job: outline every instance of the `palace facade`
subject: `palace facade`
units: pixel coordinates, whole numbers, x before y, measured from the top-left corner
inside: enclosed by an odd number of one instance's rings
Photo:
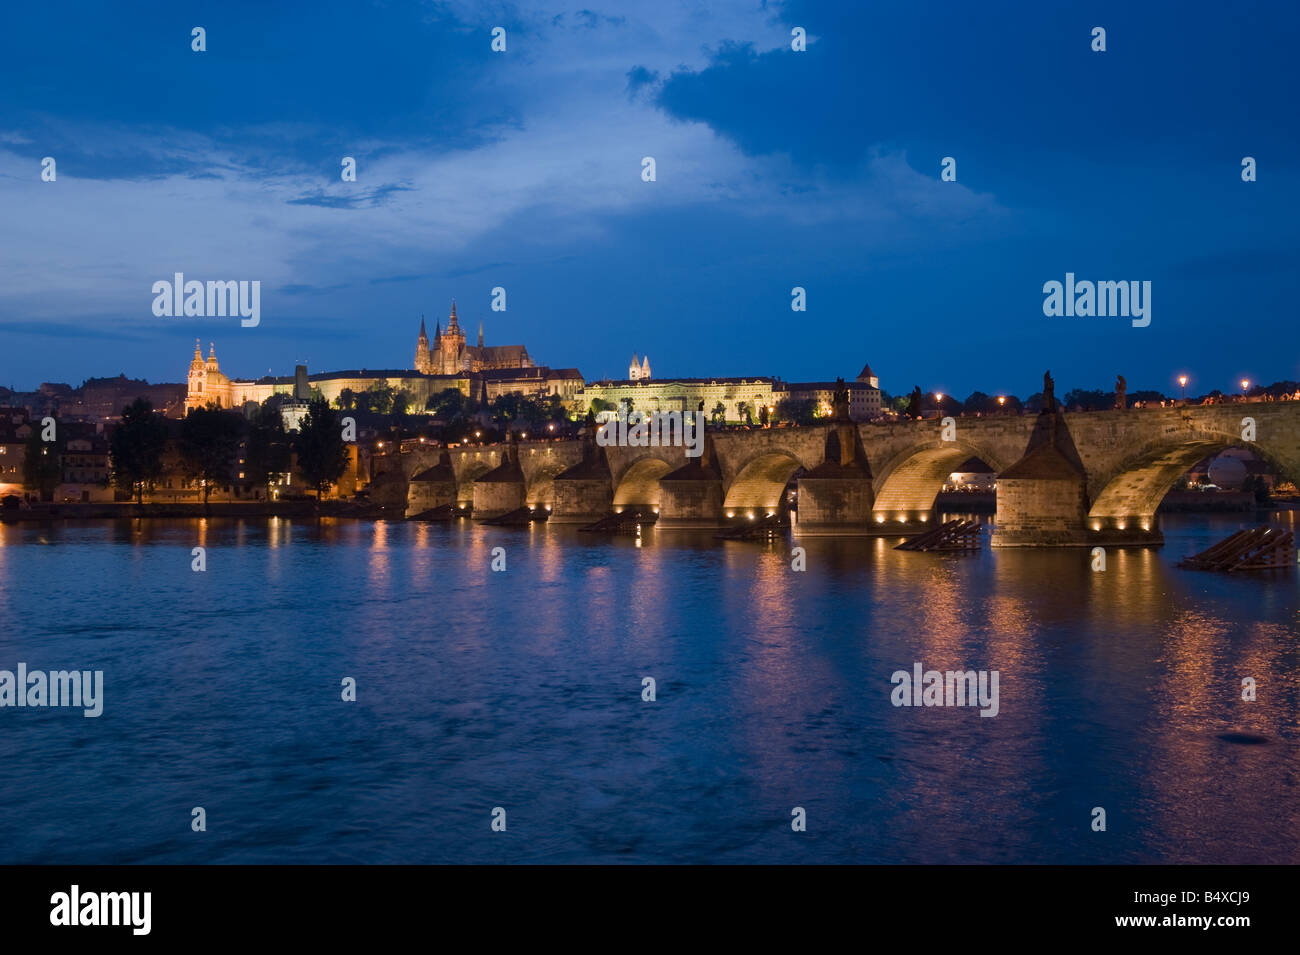
[[[634,355],[627,380],[591,382],[575,397],[579,409],[585,411],[598,398],[614,409],[601,414],[602,421],[619,409],[629,407],[634,411],[692,411],[701,408],[710,419],[721,404],[721,417],[730,423],[745,422],[748,417],[757,423],[762,406],[773,408],[781,401],[788,398],[812,400],[817,416],[831,416],[835,382],[788,383],[775,378],[677,378],[651,379],[648,358],[639,366]],[[877,377],[869,365],[865,365],[855,380],[844,383],[850,395],[850,417],[856,421],[870,420],[882,414],[881,394]]]

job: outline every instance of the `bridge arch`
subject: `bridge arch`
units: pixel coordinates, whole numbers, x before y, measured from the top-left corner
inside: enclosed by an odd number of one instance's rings
[[[1090,483],[1092,501],[1087,517],[1087,525],[1093,532],[1114,527],[1122,531],[1131,523],[1143,530],[1148,530],[1164,497],[1190,468],[1204,458],[1231,448],[1244,448],[1289,477],[1294,475],[1296,462],[1287,461],[1285,453],[1244,440],[1238,435],[1201,431],[1173,443],[1166,440],[1150,442],[1125,456],[1117,466]]]
[[[876,473],[875,502],[872,509],[875,521],[926,519],[933,510],[937,497],[954,468],[971,457],[977,458],[999,473],[1012,463],[980,446],[965,440],[932,442],[907,448],[893,456]]]
[[[525,466],[526,485],[525,502],[531,506],[548,506],[554,504],[555,498],[554,482],[556,477],[567,468],[566,462],[552,459],[546,463],[534,466]]]
[[[629,507],[649,507],[657,510],[660,502],[660,479],[674,468],[666,461],[658,457],[651,456],[638,459],[628,466],[616,483],[613,499],[613,505],[616,511]]]
[[[783,503],[784,492],[791,479],[804,465],[789,452],[772,450],[758,455],[748,461],[740,469],[727,489],[723,503],[724,509],[732,514],[751,511],[760,512],[758,516],[779,510]]]

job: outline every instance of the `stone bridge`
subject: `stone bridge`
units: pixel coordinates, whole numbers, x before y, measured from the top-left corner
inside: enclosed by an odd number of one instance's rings
[[[976,456],[998,473],[998,508],[993,542],[1000,546],[1160,542],[1155,509],[1178,478],[1203,457],[1230,447],[1246,447],[1294,481],[1300,474],[1300,402],[1244,403],[1064,414],[1015,415],[856,424],[843,419],[806,427],[708,431],[703,457],[688,460],[680,447],[598,447],[590,435],[582,441],[534,442],[444,451],[423,448],[402,454],[402,478],[408,482],[408,514],[442,503],[473,504],[475,517],[489,517],[525,504],[550,509],[552,522],[587,522],[631,506],[656,510],[660,527],[717,527],[789,510],[788,485],[795,482],[797,505],[791,521],[796,534],[901,534],[926,528],[934,518],[935,498],[955,466]]]

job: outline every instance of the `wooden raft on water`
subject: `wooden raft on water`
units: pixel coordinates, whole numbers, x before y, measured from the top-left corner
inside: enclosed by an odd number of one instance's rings
[[[482,524],[494,526],[522,526],[535,522],[545,522],[549,517],[549,512],[544,508],[533,508],[525,506],[492,518],[481,520]]]
[[[1296,565],[1295,532],[1271,525],[1264,525],[1238,531],[1204,551],[1181,561],[1178,566],[1191,569],[1229,571],[1281,569]]]
[[[656,522],[658,515],[652,511],[643,511],[639,509],[626,509],[619,513],[611,514],[591,524],[585,525],[579,528],[579,532],[606,533],[634,535],[638,533],[638,528],[643,525],[652,525]]]
[[[772,514],[759,519],[755,519],[734,527],[725,529],[714,535],[716,539],[739,540],[765,539],[784,532],[786,524],[781,515],[777,514]]]
[[[458,509],[450,505],[441,505],[412,516],[410,520],[435,522],[440,521],[449,521],[461,516],[467,516],[469,512],[465,509]]]
[[[930,531],[909,538],[894,549],[913,551],[961,551],[978,550],[981,546],[980,524],[974,520],[955,519],[946,522]]]

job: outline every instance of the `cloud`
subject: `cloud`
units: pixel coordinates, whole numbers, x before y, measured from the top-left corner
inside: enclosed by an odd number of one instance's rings
[[[342,209],[372,208],[381,204],[390,196],[398,192],[411,191],[411,187],[397,184],[386,184],[369,191],[350,195],[344,194],[341,188],[333,188],[329,194],[320,189],[312,194],[285,201],[290,205],[313,205],[325,208]]]

